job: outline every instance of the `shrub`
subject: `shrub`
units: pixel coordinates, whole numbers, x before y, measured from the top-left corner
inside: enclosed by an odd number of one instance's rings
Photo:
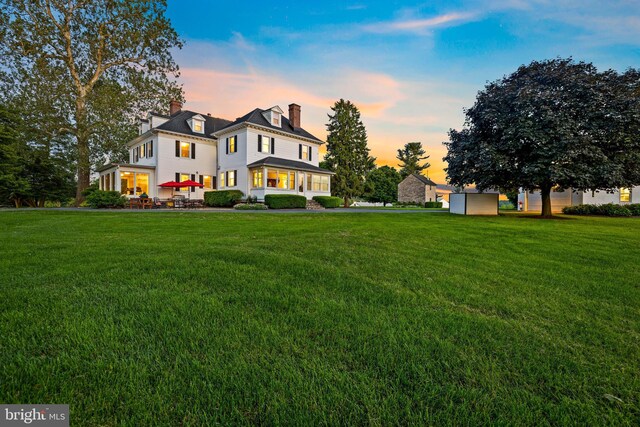
[[[595,215],[610,216],[627,217],[632,215],[632,210],[625,206],[613,204],[594,205],[592,204],[584,204],[580,205],[563,207],[562,212],[569,215]]]
[[[441,208],[443,207],[443,203],[442,202],[438,202],[430,201],[429,202],[425,202],[425,208]]]
[[[257,196],[253,195],[254,196],[250,195],[246,197],[245,202],[245,203],[250,204],[255,204],[259,201],[258,200]]]
[[[499,201],[499,209],[504,210],[515,210],[515,206],[512,202],[508,201]]]
[[[204,205],[211,207],[232,207],[236,204],[242,199],[244,195],[241,191],[237,190],[219,190],[217,191],[210,191],[204,193]]]
[[[127,201],[126,197],[125,197],[116,191],[110,191],[94,190],[87,196],[86,201],[87,205],[93,208],[123,208]]]
[[[248,203],[244,204],[238,204],[234,206],[234,209],[239,210],[267,210],[268,208],[267,206],[263,204],[253,203]]]
[[[640,204],[630,204],[625,206],[628,208],[629,210],[633,216],[640,216]]]
[[[265,196],[265,203],[269,208],[274,209],[286,209],[305,208],[307,200],[306,197],[300,195],[286,194],[269,194]]]
[[[312,199],[317,202],[322,206],[325,208],[337,208],[343,205],[343,199],[339,197],[327,196],[314,196]]]

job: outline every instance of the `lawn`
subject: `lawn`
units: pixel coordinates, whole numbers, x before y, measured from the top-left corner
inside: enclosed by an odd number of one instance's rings
[[[346,213],[295,214],[68,212],[52,211],[0,211],[0,267],[0,403],[69,403],[72,425],[83,425],[324,424],[514,424],[639,425],[640,411],[640,219],[584,218],[541,220],[512,215],[497,217],[466,217],[443,214]]]

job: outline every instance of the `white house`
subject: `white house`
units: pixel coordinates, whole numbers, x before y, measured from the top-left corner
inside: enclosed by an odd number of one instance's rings
[[[191,194],[191,198],[203,198],[205,191],[236,189],[262,200],[266,194],[301,194],[309,199],[316,195],[330,195],[330,177],[332,172],[319,167],[319,148],[323,142],[300,127],[301,107],[296,104],[289,104],[289,117],[277,106],[264,110],[258,108],[232,122],[227,120],[183,110],[180,102],[171,101],[169,116],[150,112],[140,123],[139,136],[128,143],[130,158],[128,163],[111,163],[99,168],[101,189],[118,191],[129,197],[136,197],[145,192],[149,197],[169,198],[172,194]],[[157,187],[162,183],[170,181],[182,182],[188,179],[199,182],[204,188],[182,188],[173,190]]]
[[[561,211],[563,207],[584,204],[606,204],[610,203],[622,205],[632,203],[640,203],[640,186],[629,189],[623,188],[613,191],[573,191],[572,189],[558,190],[552,190],[551,195],[551,201],[552,211],[557,212]],[[521,191],[518,195],[518,201],[519,209],[526,211],[541,211],[542,203],[540,191]]]

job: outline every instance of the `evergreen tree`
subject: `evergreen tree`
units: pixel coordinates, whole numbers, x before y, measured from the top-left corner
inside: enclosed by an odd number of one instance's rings
[[[426,162],[421,164],[421,161],[428,159],[430,156],[425,156],[426,152],[423,148],[421,142],[410,142],[405,145],[403,149],[398,149],[398,154],[396,158],[401,162],[397,165],[401,168],[400,173],[403,179],[410,175],[415,173],[422,174],[422,171],[430,167],[430,163]]]
[[[375,159],[369,155],[366,130],[361,120],[360,113],[357,107],[349,101],[341,99],[331,107],[334,114],[329,114],[327,145],[327,152],[325,158],[326,163],[329,169],[336,173],[332,178],[332,194],[344,198],[344,206],[348,207],[349,199],[362,194],[364,190],[364,183],[367,173],[375,167]]]

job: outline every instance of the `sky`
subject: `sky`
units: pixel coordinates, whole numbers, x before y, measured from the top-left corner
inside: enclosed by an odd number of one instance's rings
[[[232,120],[254,109],[278,105],[286,112],[290,103],[302,105],[301,126],[323,140],[327,138],[326,125],[331,106],[340,98],[350,100],[359,108],[368,136],[368,144],[379,165],[397,166],[396,153],[407,142],[420,141],[430,156],[428,176],[441,185],[446,182],[443,144],[450,128],[459,129],[464,125],[464,109],[472,106],[477,93],[488,82],[496,80],[533,61],[571,56],[576,60],[592,62],[601,70],[612,68],[621,71],[640,67],[640,0],[467,0],[416,2],[392,1],[287,1],[169,0],[167,14],[185,44],[174,56],[181,69],[180,81],[185,91],[186,109]]]

